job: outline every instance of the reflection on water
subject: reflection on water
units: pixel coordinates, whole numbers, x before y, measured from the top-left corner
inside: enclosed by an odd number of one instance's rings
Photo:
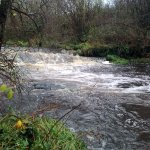
[[[88,145],[88,149],[111,150],[109,149],[120,150],[130,150],[134,149],[139,150],[147,150],[150,146],[149,142],[150,140],[150,89],[150,75],[149,77],[150,66],[122,66],[110,64],[103,59],[91,58],[85,58],[65,53],[59,53],[27,52],[19,52],[16,62],[28,77],[24,76],[30,81],[29,85],[30,93],[33,97],[32,101],[27,97],[23,98],[25,99],[23,106],[19,109],[28,111],[26,104],[31,104],[30,110],[38,109],[42,106],[48,105],[52,103],[58,104],[63,103],[62,107],[56,108],[55,110],[47,109],[42,112],[42,115],[47,115],[56,118],[58,118],[75,106],[81,103],[81,107],[72,113],[66,121],[66,125],[81,135]]]

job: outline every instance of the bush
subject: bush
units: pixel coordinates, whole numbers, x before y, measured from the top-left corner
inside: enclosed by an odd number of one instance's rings
[[[14,93],[12,89],[11,88],[4,84],[3,83],[0,87],[0,92],[2,92],[10,101],[13,97]]]
[[[9,40],[5,43],[7,44],[5,45],[14,46],[27,47],[28,46],[28,42],[21,40],[16,41],[18,40]]]
[[[0,149],[15,150],[57,150],[85,150],[86,148],[84,144],[84,143],[77,139],[77,136],[68,129],[66,129],[62,123],[57,123],[56,125],[56,120],[54,120],[46,118],[38,118],[40,117],[33,118],[28,116],[24,116],[18,117],[14,115],[8,115],[0,118]]]
[[[23,47],[27,47],[28,46],[28,42],[22,41],[17,41],[17,45]]]
[[[93,46],[95,47],[91,47],[87,49],[83,49],[81,50],[81,54],[82,56],[95,57],[106,57],[107,55],[107,53],[108,55],[111,49],[111,47],[107,45],[103,45],[98,47]]]
[[[89,43],[76,43],[74,44],[69,44],[70,49],[77,50],[87,50],[92,47],[91,46]]]
[[[11,39],[10,41],[9,39],[6,43],[6,45],[13,46],[17,44],[13,41]]]
[[[119,57],[115,55],[107,55],[106,60],[110,61],[116,64],[129,64],[129,60]]]

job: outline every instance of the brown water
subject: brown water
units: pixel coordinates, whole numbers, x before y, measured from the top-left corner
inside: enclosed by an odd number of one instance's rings
[[[91,58],[85,58],[71,55],[66,52],[60,53],[28,52],[19,52],[16,62],[24,73],[25,77],[28,82],[26,86],[26,93],[30,93],[29,95],[25,94],[20,104],[14,107],[22,112],[35,112],[41,115],[49,116],[55,118],[59,118],[69,111],[75,106],[81,103],[80,107],[66,116],[63,120],[68,127],[73,131],[78,133],[82,139],[84,139],[88,146],[89,150],[150,150],[150,66],[146,65],[140,66],[127,66],[113,65],[103,59]]]

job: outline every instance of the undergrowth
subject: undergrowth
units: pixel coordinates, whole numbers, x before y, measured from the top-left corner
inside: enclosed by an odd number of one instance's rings
[[[150,64],[150,58],[127,58],[129,59],[125,58],[122,58],[118,56],[114,55],[107,55],[106,57],[106,61],[107,60],[114,63],[115,64],[120,64],[125,65],[127,64],[130,65],[128,64],[133,65],[138,64],[136,65],[141,64]]]
[[[39,117],[33,118],[28,116],[24,116],[18,117],[14,115],[6,115],[5,117],[1,117],[0,120],[0,149],[3,150],[85,150],[86,148],[83,142],[79,140],[76,134],[71,132],[69,129],[65,128],[63,124],[61,123],[56,124],[56,120],[53,120],[45,117],[41,118]]]
[[[107,60],[114,63],[115,64],[125,64],[123,65],[128,64],[129,64],[129,60],[128,60],[124,58],[118,57],[120,56],[112,55],[107,55],[106,60]]]

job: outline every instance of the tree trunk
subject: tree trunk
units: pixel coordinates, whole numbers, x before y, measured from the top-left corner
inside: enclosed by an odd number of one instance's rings
[[[1,0],[0,3],[0,50],[1,52],[2,43],[3,45],[4,34],[6,21],[7,17],[8,11],[12,3],[12,0]]]

